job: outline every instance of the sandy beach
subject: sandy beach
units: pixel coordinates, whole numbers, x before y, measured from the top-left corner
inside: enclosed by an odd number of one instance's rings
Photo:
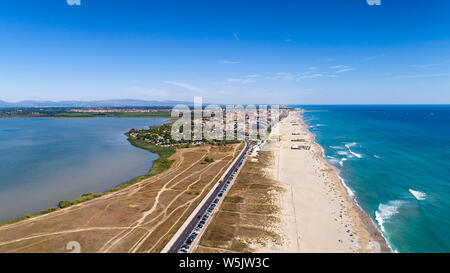
[[[338,170],[324,160],[322,148],[314,140],[314,135],[309,132],[300,115],[300,110],[289,111],[288,116],[280,122],[271,135],[269,144],[265,145],[264,150],[273,151],[273,167],[270,174],[287,190],[279,199],[282,210],[281,216],[282,224],[280,225],[285,239],[282,245],[275,245],[258,250],[262,252],[377,252],[389,252],[390,250],[381,234],[375,227],[368,216],[355,204],[352,193],[347,192],[338,175]],[[302,149],[292,149],[293,145],[297,145]]]

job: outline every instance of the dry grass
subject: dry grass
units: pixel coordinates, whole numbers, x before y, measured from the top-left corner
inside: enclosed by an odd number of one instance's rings
[[[66,246],[69,241],[78,241],[81,245],[81,252],[159,252],[211,188],[233,160],[243,148],[243,144],[234,144],[223,147],[215,146],[207,146],[183,149],[179,149],[170,159],[176,160],[169,170],[129,186],[119,191],[35,218],[0,227],[0,252],[68,252]],[[214,158],[214,162],[206,164],[200,164],[206,156]]]
[[[277,205],[276,198],[284,189],[280,187],[278,182],[266,176],[263,170],[271,165],[272,156],[270,152],[263,152],[259,158],[258,162],[253,162],[247,161],[214,217],[202,237],[196,252],[252,252],[257,251],[259,246],[265,246],[269,243],[276,244],[282,244],[282,239],[275,230],[280,223],[280,207]]]

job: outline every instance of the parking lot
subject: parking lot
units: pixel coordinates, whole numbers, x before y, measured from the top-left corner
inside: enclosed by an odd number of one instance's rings
[[[169,252],[174,253],[186,253],[191,251],[206,227],[213,214],[223,198],[232,183],[236,177],[245,160],[251,146],[247,145],[242,154],[222,180],[208,199],[199,211],[197,215],[188,225],[181,235],[170,249]]]

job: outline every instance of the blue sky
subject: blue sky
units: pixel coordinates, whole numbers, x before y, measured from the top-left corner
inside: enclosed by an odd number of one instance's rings
[[[215,103],[347,104],[450,103],[450,0],[381,0],[381,6],[369,6],[365,0],[299,0],[285,1],[259,0],[157,1],[81,0],[81,5],[70,5],[64,0],[16,0],[3,3],[0,12],[0,100],[15,101],[30,99],[37,100],[88,100],[125,98],[192,101],[194,96],[203,96],[204,101]]]

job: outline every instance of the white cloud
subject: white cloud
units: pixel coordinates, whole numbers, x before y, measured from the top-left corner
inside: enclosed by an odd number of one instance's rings
[[[164,83],[172,85],[179,87],[195,92],[201,92],[202,90],[201,88],[194,86],[190,84],[181,82],[173,81],[164,81]]]
[[[219,63],[226,64],[240,64],[240,61],[234,61],[226,60],[222,60],[224,61],[220,61]]]
[[[335,65],[337,66],[332,66],[328,67],[331,69],[335,69],[334,73],[341,73],[350,71],[355,70],[355,68],[348,66],[341,65]]]
[[[235,33],[233,33],[233,35],[236,40],[240,40],[238,35]]]
[[[225,80],[229,82],[246,83],[252,83],[256,81],[254,78],[228,78]]]
[[[73,5],[80,6],[81,4],[81,0],[66,0],[66,3],[71,6],[75,6]]]
[[[322,77],[325,75],[320,73],[319,73],[316,73],[312,74],[305,74],[300,76],[299,78],[302,79],[309,79]]]
[[[438,77],[446,77],[450,76],[450,73],[442,73],[440,74],[422,74],[408,75],[404,75],[394,76],[391,78],[400,79],[404,79],[421,78]]]
[[[341,73],[356,70],[353,68],[345,68],[335,71],[335,73]]]
[[[244,84],[248,83],[252,83],[256,82],[259,77],[260,79],[260,75],[258,74],[250,74],[245,77],[241,78],[227,78],[226,80],[227,82],[244,83]]]
[[[297,76],[297,82],[298,80],[307,79],[311,79],[327,77],[328,78],[334,78],[338,77],[338,75],[331,73],[327,73],[315,72],[316,67],[313,68],[315,69],[309,68],[309,70],[302,73]],[[339,68],[342,66],[338,66]]]
[[[276,79],[290,80],[294,80],[294,77],[291,73],[287,72],[279,72],[275,73],[275,75],[267,77],[267,79],[278,80]]]

